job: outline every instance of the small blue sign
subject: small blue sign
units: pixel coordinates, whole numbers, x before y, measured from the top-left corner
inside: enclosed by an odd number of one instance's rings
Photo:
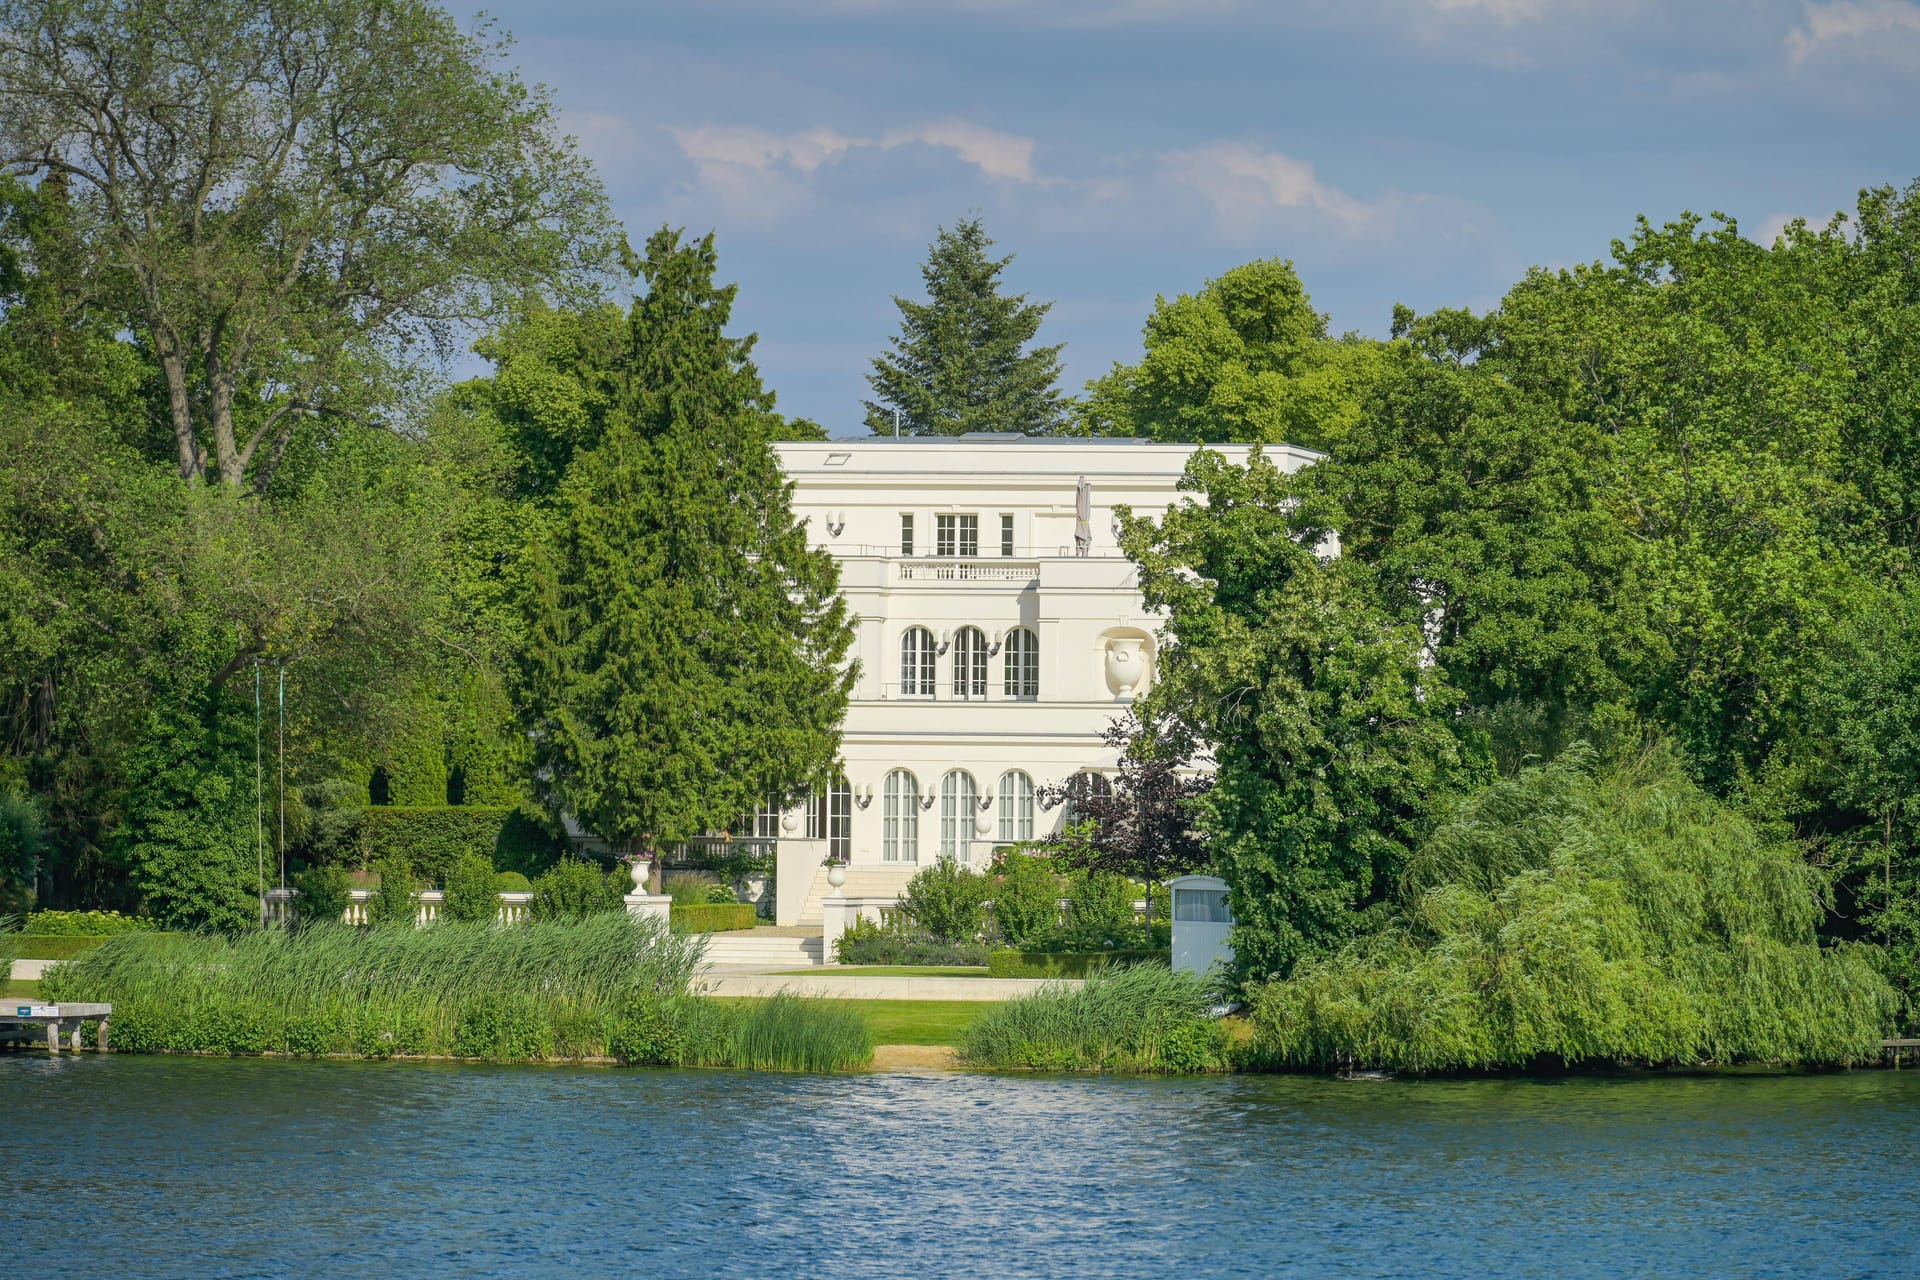
[[[16,1010],[17,1016],[32,1016],[32,1011],[31,1006],[18,1006]]]

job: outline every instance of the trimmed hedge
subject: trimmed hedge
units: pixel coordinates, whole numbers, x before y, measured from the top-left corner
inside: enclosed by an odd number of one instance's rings
[[[25,936],[67,936],[104,937],[153,927],[152,922],[113,911],[86,910],[82,911],[42,910],[29,913],[21,933]]]
[[[108,940],[104,936],[58,935],[21,934],[12,936],[6,941],[5,948],[15,959],[46,960],[65,960],[99,947]]]
[[[357,835],[362,864],[390,857],[405,857],[416,879],[429,885],[444,885],[447,874],[462,854],[475,851],[487,856],[495,869],[533,875],[556,862],[565,846],[522,810],[508,807],[478,806],[371,806],[361,811]]]
[[[756,910],[752,904],[729,904],[704,903],[687,905],[675,904],[670,909],[670,922],[675,931],[685,933],[708,933],[752,929],[757,923]]]
[[[1122,950],[1098,952],[1058,953],[1023,951],[1004,949],[990,952],[987,960],[990,976],[998,978],[1083,978],[1097,968],[1130,965],[1148,961],[1169,962],[1169,953],[1156,950]]]

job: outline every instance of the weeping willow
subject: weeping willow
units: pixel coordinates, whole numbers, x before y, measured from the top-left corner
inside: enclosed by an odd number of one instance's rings
[[[1865,947],[1821,948],[1814,931],[1827,905],[1825,884],[1790,845],[1766,840],[1751,824],[1695,787],[1666,748],[1605,768],[1582,746],[1478,793],[1411,858],[1400,887],[1404,908],[1394,924],[1257,991],[1252,1009],[1263,1055],[1276,1066],[1319,1068],[1346,1063],[1407,1071],[1472,1070],[1554,1064],[1843,1064],[1873,1058],[1894,1017],[1896,999]]]

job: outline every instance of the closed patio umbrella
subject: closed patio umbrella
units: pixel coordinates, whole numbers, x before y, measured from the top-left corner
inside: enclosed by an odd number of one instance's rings
[[[1076,520],[1074,536],[1076,555],[1083,557],[1088,555],[1091,543],[1090,510],[1091,506],[1091,494],[1090,485],[1085,476],[1081,476],[1078,480],[1076,488]]]

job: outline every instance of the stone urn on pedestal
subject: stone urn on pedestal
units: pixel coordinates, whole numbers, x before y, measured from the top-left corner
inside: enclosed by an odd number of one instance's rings
[[[826,879],[837,896],[847,880],[847,869],[845,864],[837,861],[827,863]]]
[[[1105,677],[1110,688],[1119,699],[1130,699],[1144,680],[1146,668],[1145,639],[1137,637],[1113,637],[1106,640]]]

